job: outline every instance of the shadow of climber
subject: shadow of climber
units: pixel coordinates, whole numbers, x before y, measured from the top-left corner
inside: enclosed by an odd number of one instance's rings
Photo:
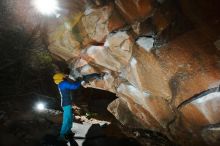
[[[85,142],[84,140],[83,146],[140,146],[140,144],[135,139],[131,138],[123,138],[111,137],[107,137],[104,133],[101,126],[99,124],[95,124],[91,126],[86,135]]]

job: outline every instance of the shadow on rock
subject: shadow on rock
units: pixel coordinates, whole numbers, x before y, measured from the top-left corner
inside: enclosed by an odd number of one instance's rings
[[[78,137],[73,135],[75,134],[69,135],[68,136],[68,141],[70,144],[70,146],[78,146],[77,142],[76,144],[77,139],[85,140],[82,145],[83,146],[141,146],[135,139],[131,138],[122,138],[107,136],[105,134],[102,127],[98,124],[93,124],[89,129],[85,137]],[[47,134],[49,135],[44,136],[41,142],[40,146],[67,146],[67,141],[60,141],[57,136],[51,135]]]
[[[107,137],[104,133],[101,126],[99,124],[95,124],[91,126],[86,135],[86,138],[83,144],[83,146],[124,146],[140,146],[140,144],[135,139],[131,138],[123,138],[111,137]]]

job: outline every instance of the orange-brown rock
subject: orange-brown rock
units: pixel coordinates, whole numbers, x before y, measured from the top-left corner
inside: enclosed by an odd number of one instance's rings
[[[149,124],[152,120],[153,121],[159,125],[154,127],[152,122],[148,128],[153,129],[161,130],[163,128],[165,129],[168,123],[169,122],[173,119],[173,115],[172,111],[169,106],[167,102],[161,98],[151,96],[149,93],[141,91],[139,89],[128,83],[122,83],[118,86],[117,90],[117,94],[119,97],[123,97],[123,100],[127,101],[131,105],[129,107],[131,111],[135,113],[132,109],[133,109],[137,108],[139,106],[141,107],[143,111],[146,111],[147,115],[143,114],[142,116],[138,116],[139,120],[141,120],[145,121],[145,124]],[[143,120],[143,116],[145,117]],[[134,104],[131,103],[136,103]]]
[[[156,47],[158,35],[166,34],[169,36],[169,31],[173,31],[175,23],[173,21],[176,11],[171,4],[172,0],[168,1],[159,1],[158,8],[154,10],[153,0],[115,0],[117,9],[128,23],[127,28],[123,27],[125,23],[114,7],[113,3],[104,6],[88,9],[79,17],[60,26],[54,31],[50,32],[49,39],[51,43],[49,48],[52,53],[66,60],[71,60],[71,69],[76,71],[82,75],[93,73],[106,73],[102,79],[92,81],[86,86],[109,91],[115,93],[119,98],[112,102],[107,109],[123,124],[131,127],[146,128],[164,133],[170,138],[184,145],[206,144],[210,142],[210,144],[216,145],[216,139],[220,139],[219,128],[220,118],[218,117],[219,113],[219,96],[207,96],[200,94],[220,85],[220,72],[218,42],[220,34],[220,19],[214,19],[210,22],[203,22],[203,16],[199,17],[190,17],[193,22],[194,28],[177,36],[162,46]],[[184,13],[192,13],[197,10],[191,9],[191,4]],[[180,1],[184,4],[182,8],[187,7],[187,2]],[[72,72],[73,76],[78,73]]]
[[[115,87],[118,83],[119,82],[118,80],[114,78],[113,73],[112,75],[110,71],[109,73],[106,73],[103,78],[103,80],[94,80],[90,82],[87,86],[88,87],[96,88],[99,89],[109,91],[115,93],[116,91]]]
[[[79,30],[80,36],[81,36],[83,45],[86,46],[87,44],[98,43],[104,43],[105,39],[108,34],[114,30],[116,30],[123,26],[125,24],[124,22],[117,13],[114,9],[114,5],[113,4],[109,4],[100,8],[89,8],[85,11],[84,15],[81,19],[80,23],[77,25],[76,29]]]
[[[199,98],[192,101],[186,105],[182,107],[181,108],[180,110],[185,119],[191,123],[192,124],[198,127],[203,127],[207,125],[213,124],[220,123],[219,115],[220,111],[219,111],[220,93],[216,91],[213,91],[213,92],[203,96]],[[218,88],[215,89],[218,90]]]
[[[139,36],[155,36],[156,34],[155,26],[154,26],[152,22],[152,18],[149,18],[142,22],[137,22],[132,25],[132,28],[135,33]]]
[[[132,53],[134,46],[134,40],[132,36],[126,31],[118,31],[120,32],[113,33],[108,36],[104,45],[105,45],[105,47],[109,48],[109,53],[116,58],[118,62],[122,63],[125,67],[128,64],[130,59],[132,55]]]
[[[115,2],[117,6],[118,9],[127,22],[132,23],[136,22],[134,21],[139,21],[144,20],[150,16],[151,16],[154,8],[153,7],[152,0],[120,0],[116,0]]]
[[[57,55],[63,59],[67,61],[70,59],[74,58],[72,57],[77,57],[80,53],[80,42],[76,40],[76,39],[69,28],[64,24],[55,29],[57,30],[55,31],[50,33],[49,36],[49,43],[50,41],[49,49],[53,54]]]
[[[178,2],[176,2],[172,0],[165,0],[158,9],[157,9],[152,17],[152,22],[155,27],[157,34],[160,34],[169,27],[170,27],[171,23],[173,23],[173,21],[175,21],[176,24],[178,20],[179,19],[183,19],[185,18],[183,16],[180,17],[183,17],[183,18],[177,18],[178,13],[179,13],[180,10],[178,8]],[[174,20],[172,19],[176,18],[178,19]]]
[[[113,71],[119,71],[122,65],[121,64],[121,63],[116,60],[111,54],[108,48],[107,48],[103,46],[92,46],[88,48],[85,51],[84,55],[84,59],[90,64],[95,64],[100,66],[101,67],[106,68]]]
[[[169,16],[166,16],[166,12],[165,15],[163,12],[159,11],[157,11],[152,18],[153,19],[153,23],[156,29],[156,32],[160,34],[162,31],[163,31],[170,25],[171,21]]]
[[[214,88],[207,91],[185,102],[179,109],[180,114],[178,116],[174,122],[170,125],[170,129],[172,129],[172,132],[175,138],[177,139],[181,137],[185,138],[180,140],[181,143],[185,143],[188,145],[203,145],[201,146],[210,145],[216,146],[218,145],[219,133],[219,119],[218,117],[219,113],[217,104],[219,103],[219,93],[218,88]]]
[[[136,48],[131,59],[129,64],[123,73],[122,73],[125,78],[133,85],[142,91],[144,91],[148,92],[152,95],[154,96],[163,97],[167,99],[171,99],[171,92],[169,87],[169,83],[167,81],[167,76],[160,65],[158,61],[152,53],[148,53],[148,52],[141,48]]]
[[[211,42],[205,41],[205,38],[198,37],[202,34],[198,31],[191,31],[177,38],[169,43],[167,47],[162,49],[157,53],[158,59],[161,65],[168,76],[170,89],[172,92],[172,97],[175,98],[175,105],[178,106],[179,104],[197,94],[210,88],[211,85],[219,81],[220,75],[219,70],[217,66],[217,58],[214,57],[216,48],[215,49]],[[211,50],[205,50],[208,46]]]
[[[122,124],[127,126],[130,127],[140,128],[144,128],[144,127],[141,122],[131,110],[129,110],[127,101],[126,101],[121,98],[119,98],[113,101],[113,102],[109,104],[108,109],[113,114],[117,120],[119,120]],[[129,117],[131,118],[128,118]]]

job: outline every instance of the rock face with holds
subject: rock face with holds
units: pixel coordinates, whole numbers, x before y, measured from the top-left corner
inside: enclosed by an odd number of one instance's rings
[[[72,70],[72,76],[77,76],[89,74],[94,72],[99,73],[104,72],[105,74],[102,80],[97,80],[90,82],[90,87],[109,91],[115,93],[119,98],[114,101],[109,105],[108,110],[123,124],[131,128],[137,128],[150,129],[165,134],[171,139],[181,144],[193,145],[194,144],[207,144],[218,145],[219,134],[220,108],[219,109],[220,96],[218,87],[220,83],[219,60],[219,53],[216,45],[220,36],[219,21],[212,22],[203,24],[202,21],[195,20],[194,17],[188,18],[196,27],[196,29],[189,29],[182,32],[188,23],[183,23],[184,16],[190,15],[194,14],[193,10],[189,11],[190,0],[177,4],[172,0],[116,0],[114,1],[108,1],[101,5],[93,5],[87,8],[84,12],[74,13],[66,17],[62,23],[49,33],[49,40],[50,44],[49,49],[53,54],[67,61]],[[197,16],[198,19],[203,20],[202,16]],[[214,31],[210,28],[217,28]],[[178,11],[182,8],[182,12]]]

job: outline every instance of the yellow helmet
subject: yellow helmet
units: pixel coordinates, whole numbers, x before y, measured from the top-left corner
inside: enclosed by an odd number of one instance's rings
[[[64,80],[65,75],[61,73],[56,73],[53,77],[55,83],[58,84]]]

